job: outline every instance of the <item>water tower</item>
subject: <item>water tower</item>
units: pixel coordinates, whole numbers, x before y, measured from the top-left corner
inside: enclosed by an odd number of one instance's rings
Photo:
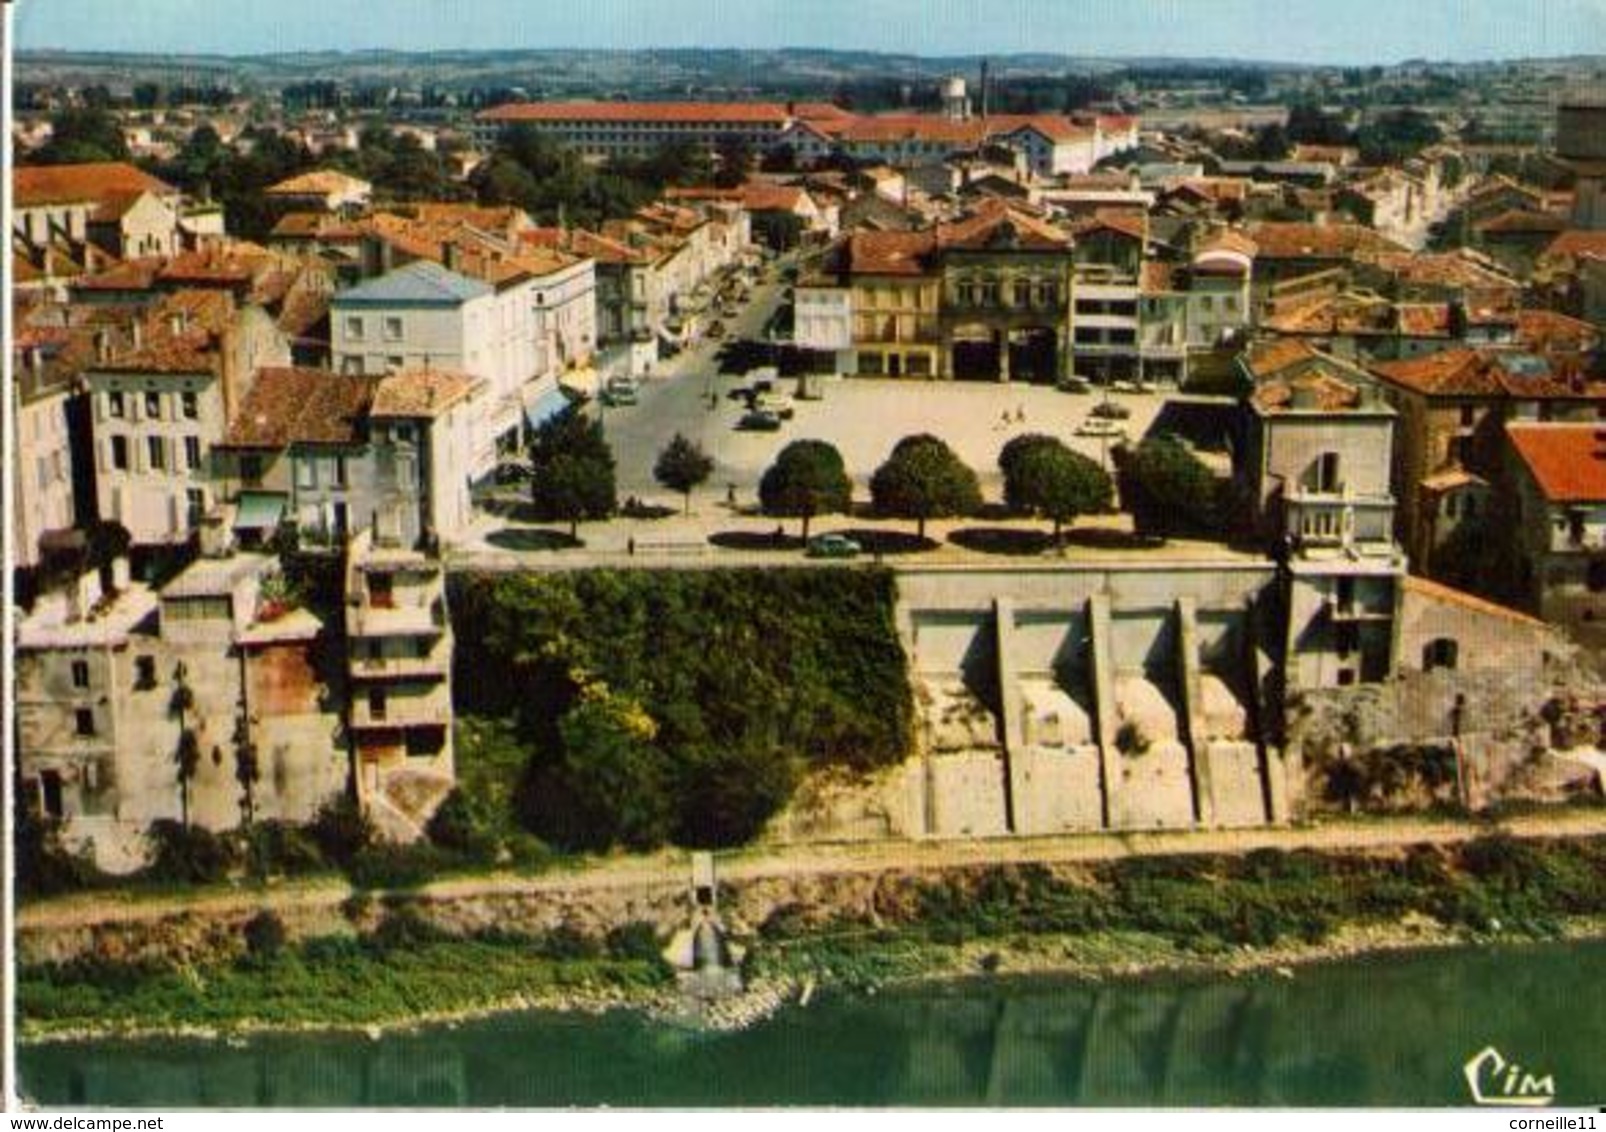
[[[1570,165],[1576,176],[1575,200],[1571,222],[1575,228],[1598,230],[1606,229],[1606,92],[1592,91],[1569,95],[1557,107],[1556,155]]]
[[[944,80],[942,87],[942,99],[945,116],[952,121],[963,121],[969,119],[971,111],[970,101],[965,79],[960,76],[952,76]]]

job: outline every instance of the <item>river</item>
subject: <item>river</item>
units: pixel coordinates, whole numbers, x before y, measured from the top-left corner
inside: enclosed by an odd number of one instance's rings
[[[601,1016],[528,1013],[371,1039],[358,1035],[270,1035],[240,1043],[156,1040],[32,1045],[17,1051],[23,1093],[45,1104],[126,1106],[685,1106],[770,1105],[1401,1106],[1466,1104],[1463,1063],[1490,1044],[1532,1073],[1553,1076],[1559,1104],[1595,1104],[1606,1097],[1606,942],[1385,955],[1300,969],[1290,978],[1269,972],[1234,978],[1168,977],[1099,984],[1043,979],[977,981],[885,991],[873,997],[818,993],[809,1008],[788,1008],[759,1026],[734,1034],[695,1034],[623,1011]]]

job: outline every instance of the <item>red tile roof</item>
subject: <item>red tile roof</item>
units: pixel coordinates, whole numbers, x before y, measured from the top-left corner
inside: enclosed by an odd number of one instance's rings
[[[162,196],[177,197],[179,190],[123,161],[64,165],[18,167],[13,172],[14,206],[20,208],[57,204],[104,201],[127,193],[150,192]]]
[[[1565,218],[1549,213],[1518,209],[1510,209],[1473,225],[1474,230],[1483,234],[1504,234],[1559,233],[1566,228],[1567,222]]]
[[[1402,581],[1407,592],[1415,592],[1427,598],[1461,606],[1473,611],[1502,618],[1525,626],[1537,628],[1545,627],[1546,623],[1534,617],[1428,579],[1408,574]]]
[[[1563,232],[1550,243],[1542,254],[1542,258],[1547,259],[1577,257],[1584,255],[1606,256],[1606,231],[1574,229]]]
[[[333,193],[359,192],[364,193],[372,190],[369,182],[335,170],[317,170],[288,178],[263,190],[266,195],[323,196]]]
[[[1257,259],[1352,259],[1364,252],[1399,252],[1408,250],[1370,228],[1355,224],[1331,224],[1323,225],[1294,222],[1265,221],[1250,224],[1248,234],[1258,247]]]
[[[280,448],[293,443],[350,445],[361,442],[365,417],[374,399],[380,377],[340,374],[316,368],[270,367],[259,370],[251,390],[230,426],[223,446],[246,448]]]
[[[902,275],[919,276],[930,270],[929,258],[937,249],[936,231],[926,230],[914,232],[882,231],[857,231],[850,236],[846,249],[846,268],[855,274]]]
[[[456,372],[419,369],[388,375],[379,381],[370,412],[373,417],[404,418],[434,417],[471,396],[484,383],[469,375]]]
[[[504,122],[534,121],[641,122],[692,124],[706,122],[725,124],[782,124],[788,117],[784,107],[774,103],[557,101],[503,105],[482,112],[477,116],[481,121]]]
[[[1537,353],[1583,353],[1594,349],[1600,344],[1601,334],[1593,324],[1555,311],[1532,309],[1525,309],[1518,314],[1517,340],[1526,348]]]
[[[1552,503],[1583,503],[1606,502],[1606,431],[1593,424],[1507,424],[1506,433],[1514,451],[1528,470],[1542,494]]]

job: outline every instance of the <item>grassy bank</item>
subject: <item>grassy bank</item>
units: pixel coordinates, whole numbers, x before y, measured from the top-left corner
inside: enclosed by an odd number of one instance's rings
[[[1160,970],[1239,970],[1392,948],[1606,936],[1606,837],[1526,842],[1495,836],[1452,847],[1418,847],[1386,854],[1320,854],[1308,851],[1136,858],[1065,868],[1021,864],[888,877],[874,910],[850,917],[838,909],[787,904],[775,909],[748,940],[747,977],[766,992],[812,984],[860,989],[924,978],[1053,970],[1097,979]],[[626,925],[599,941],[562,927],[544,936],[447,936],[402,901],[364,934],[285,943],[260,924],[236,960],[203,967],[121,966],[86,961],[19,970],[18,1011],[25,1038],[113,1033],[413,1024],[500,1009],[667,1005],[673,981],[648,925]]]

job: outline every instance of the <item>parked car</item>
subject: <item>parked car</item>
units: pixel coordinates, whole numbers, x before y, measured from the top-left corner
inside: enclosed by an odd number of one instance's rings
[[[779,394],[771,392],[758,392],[750,403],[750,407],[758,411],[772,412],[784,421],[792,419],[795,415],[795,405],[792,398],[784,394]]]
[[[1113,392],[1130,393],[1134,393],[1139,391],[1139,387],[1136,382],[1125,380],[1117,380],[1111,382],[1109,387]]]
[[[813,558],[852,558],[862,553],[862,546],[855,540],[845,535],[833,533],[816,535],[808,541],[806,552],[807,556]]]
[[[1091,383],[1083,378],[1073,376],[1062,379],[1058,382],[1057,387],[1062,392],[1081,394],[1090,393],[1092,389]]]
[[[1126,429],[1116,421],[1097,417],[1091,417],[1079,424],[1075,431],[1076,436],[1108,438],[1126,438]]]
[[[1130,419],[1132,413],[1129,407],[1115,402],[1105,401],[1094,406],[1090,411],[1092,417],[1114,421]]]
[[[782,426],[782,419],[776,413],[761,409],[754,409],[743,415],[737,423],[737,429],[745,431],[779,431]]]
[[[637,403],[639,389],[637,383],[632,378],[616,376],[609,379],[604,388],[603,397],[605,403],[611,405],[633,405]]]

